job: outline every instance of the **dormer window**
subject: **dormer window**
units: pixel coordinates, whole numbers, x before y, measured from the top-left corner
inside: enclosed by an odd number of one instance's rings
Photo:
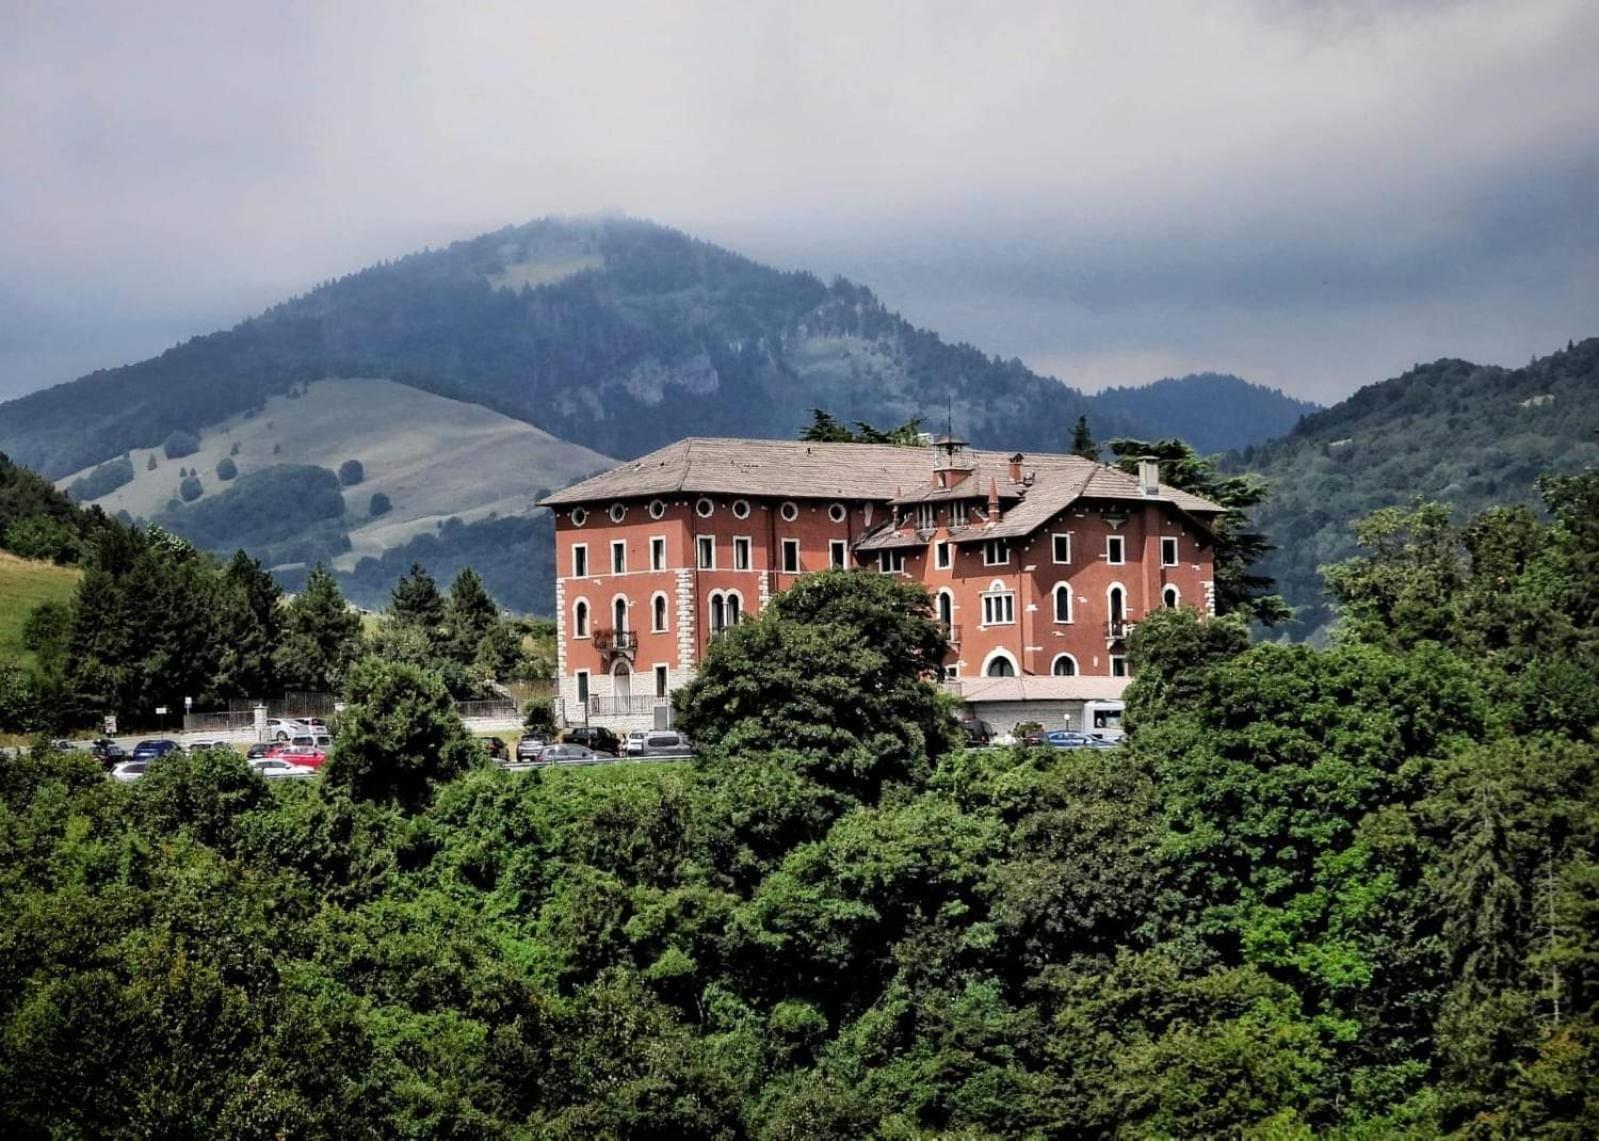
[[[938,514],[937,505],[928,503],[918,505],[916,515],[918,530],[933,530],[937,524]]]

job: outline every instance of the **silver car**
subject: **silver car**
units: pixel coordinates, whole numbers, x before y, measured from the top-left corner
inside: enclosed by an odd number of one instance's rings
[[[539,750],[533,762],[538,765],[565,764],[594,764],[602,759],[601,755],[585,746],[567,743],[549,745]]]
[[[645,758],[657,758],[688,757],[692,755],[692,746],[686,737],[675,731],[662,730],[643,734],[639,747],[635,752],[632,748],[632,740],[629,741],[629,754]]]

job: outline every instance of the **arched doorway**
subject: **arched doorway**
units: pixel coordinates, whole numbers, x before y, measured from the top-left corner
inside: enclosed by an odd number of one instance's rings
[[[618,661],[613,668],[613,695],[620,707],[628,701],[631,695],[631,670],[625,661]]]

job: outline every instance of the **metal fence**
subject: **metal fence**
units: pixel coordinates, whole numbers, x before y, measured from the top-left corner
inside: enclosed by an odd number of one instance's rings
[[[221,712],[189,713],[184,715],[183,723],[184,733],[236,733],[253,731],[255,723],[253,710],[242,712],[233,711]]]
[[[517,703],[509,698],[489,700],[456,702],[457,713],[464,719],[508,719],[515,720],[521,718]]]
[[[589,716],[634,716],[651,714],[657,707],[670,705],[667,698],[650,695],[636,695],[632,696],[591,696],[587,702]],[[581,703],[572,703],[578,717],[582,717]]]

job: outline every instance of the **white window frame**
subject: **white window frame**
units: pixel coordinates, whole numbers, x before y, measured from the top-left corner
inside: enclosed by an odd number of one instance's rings
[[[631,601],[625,595],[617,594],[611,600],[609,616],[614,630],[620,632],[632,629],[631,620]],[[617,603],[621,604],[620,618],[617,609]]]
[[[664,633],[669,631],[670,621],[670,600],[664,592],[656,592],[651,599],[651,631],[655,633]],[[659,622],[655,621],[658,614],[663,620]]]
[[[846,541],[841,539],[830,540],[829,549],[830,566],[835,569],[841,569],[848,566],[848,545]]]
[[[1179,542],[1176,536],[1161,536],[1160,541],[1160,547],[1161,567],[1173,567],[1179,565],[1180,557]],[[1168,543],[1170,552],[1170,558],[1168,558]]]
[[[1110,677],[1129,677],[1126,655],[1109,655]]]
[[[696,553],[698,570],[716,570],[715,557],[715,543],[714,536],[702,535],[696,537]]]
[[[733,541],[733,569],[739,571],[747,571],[752,569],[752,557],[753,547],[752,538],[747,536],[734,536]]]
[[[670,668],[668,663],[655,663],[652,668],[652,678],[655,697],[659,698],[667,696],[670,692]]]
[[[1021,676],[1020,664],[1012,653],[1002,648],[997,648],[989,653],[985,658],[980,669],[980,676],[984,677],[999,676]],[[1004,660],[1009,663],[1011,671],[1008,675],[995,675],[990,673],[993,663],[998,660]]]
[[[782,573],[793,574],[801,573],[800,550],[799,540],[790,538],[781,539],[780,554],[780,568]]]
[[[1181,604],[1181,596],[1180,591],[1176,584],[1168,583],[1162,587],[1161,597],[1163,606],[1168,609],[1178,609]]]
[[[577,700],[585,703],[592,697],[590,671],[586,669],[575,670],[574,678]]]
[[[944,540],[934,543],[935,563],[935,568],[942,570],[950,569],[953,564],[953,543],[948,540]]]
[[[1051,611],[1053,622],[1057,624],[1073,624],[1075,616],[1075,603],[1070,585],[1066,583],[1059,583],[1051,591]],[[1063,595],[1066,600],[1066,615],[1063,619],[1060,615],[1060,609],[1058,601]]]
[[[580,543],[572,545],[572,578],[587,578],[589,569],[588,550],[588,543]]]
[[[592,607],[585,596],[574,600],[572,609],[573,621],[571,639],[576,640],[585,640],[591,638],[592,622]]]
[[[837,523],[843,523],[847,519],[848,513],[847,509],[842,503],[834,503],[829,508],[829,517],[832,522]]]
[[[995,566],[1010,565],[1010,550],[1008,541],[1004,539],[992,539],[984,541],[983,550],[983,566]],[[993,557],[996,553],[1002,556],[998,558]]]
[[[982,628],[1015,624],[1015,591],[998,580],[990,584],[989,589],[980,594],[982,605]],[[984,671],[986,677],[986,663]]]
[[[651,536],[650,544],[651,570],[656,571],[662,571],[666,569],[667,559],[667,540],[665,536]]]
[[[937,505],[930,503],[917,504],[917,530],[934,530],[937,525]]]
[[[1080,676],[1081,670],[1075,656],[1069,653],[1060,653],[1055,656],[1051,663],[1051,676]],[[1069,674],[1058,673],[1056,667],[1063,661],[1070,662],[1072,668]]]
[[[905,553],[903,549],[896,548],[878,550],[878,568],[880,574],[904,574]]]
[[[780,517],[787,522],[792,522],[798,519],[799,509],[796,503],[792,501],[784,501],[780,506],[779,511]]]
[[[1105,557],[1108,565],[1125,565],[1126,559],[1126,541],[1124,536],[1116,535],[1107,535],[1106,540],[1106,548]],[[1120,552],[1117,557],[1112,557],[1113,548]]]
[[[732,505],[731,510],[734,517],[741,520],[748,518],[750,514],[750,506],[747,500],[741,498],[735,500]]]
[[[702,518],[710,518],[714,513],[715,509],[715,505],[714,501],[707,497],[701,497],[696,501],[695,508],[696,515]]]
[[[1071,533],[1067,532],[1051,533],[1051,544],[1052,562],[1056,565],[1069,565],[1071,561]],[[1060,557],[1060,543],[1065,544],[1065,558]]]
[[[611,555],[611,574],[625,574],[627,565],[626,540],[613,540],[610,545]]]

